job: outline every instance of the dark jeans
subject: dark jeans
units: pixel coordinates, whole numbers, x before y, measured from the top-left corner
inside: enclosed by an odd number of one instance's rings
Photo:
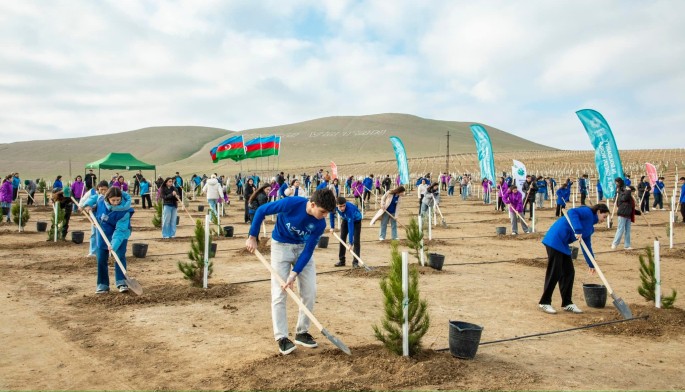
[[[146,194],[141,196],[142,200],[142,208],[144,209],[153,207],[152,206],[151,198],[150,194]],[[146,205],[146,200],[147,202],[147,208]]]
[[[681,209],[680,209],[683,221],[684,223],[685,221],[685,203],[681,203]]]
[[[138,195],[140,191],[140,183],[136,181],[135,183],[134,181],[133,195]]]
[[[497,202],[497,210],[505,211],[505,205],[503,201],[501,196],[499,196]]]
[[[657,208],[657,206],[661,209],[663,209],[663,194],[659,193],[659,194],[654,193],[654,199],[653,208]]]
[[[650,206],[649,201],[650,197],[648,193],[644,195],[644,196],[641,203],[640,210],[643,212],[648,211],[650,210]]]
[[[29,192],[29,197],[27,201],[27,205],[34,205],[34,203],[35,191],[30,193]]]
[[[571,256],[560,252],[545,245],[548,256],[548,264],[545,279],[544,290],[541,298],[538,304],[546,304],[551,305],[552,296],[558,282],[562,299],[562,308],[573,303],[572,298],[572,294],[575,272]]]
[[[366,203],[367,202],[370,200],[371,192],[369,190],[365,190],[363,194],[363,199]]]
[[[587,195],[586,193],[581,193],[581,205],[586,205],[586,201]]]
[[[525,215],[526,211],[527,210],[528,210],[530,218],[532,219],[533,211],[535,200],[534,194],[533,196],[528,197],[528,198],[524,206],[524,210],[522,216]]]
[[[556,212],[555,216],[558,217],[562,216],[561,215],[561,211],[566,208],[564,207],[566,206],[562,205],[557,204],[556,208]]]
[[[361,257],[360,252],[360,242],[361,224],[361,220],[356,222],[355,220],[353,230],[354,230],[353,237],[353,250],[355,254],[359,257]],[[349,234],[348,221],[344,219],[341,223],[341,227],[340,238],[344,241],[348,241],[348,232]],[[345,262],[346,249],[342,243],[341,243],[339,247],[339,261]],[[353,263],[357,263],[357,259],[353,259]]]
[[[12,195],[12,201],[15,201],[18,195],[18,188],[13,188]]]

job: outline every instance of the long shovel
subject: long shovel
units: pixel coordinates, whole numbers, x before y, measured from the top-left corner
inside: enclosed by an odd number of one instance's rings
[[[591,261],[600,278],[606,287],[608,292],[613,299],[613,304],[625,319],[629,319],[633,318],[632,313],[630,309],[623,299],[617,296],[609,284],[592,254],[589,250],[583,239],[581,237],[580,243],[584,250],[586,254]],[[572,224],[566,212],[562,211],[564,216],[568,222],[575,234]]]
[[[446,228],[448,227],[445,220],[443,215],[437,203],[435,203],[435,206],[437,210],[441,217],[442,222],[441,223],[442,227]]]
[[[343,342],[326,330],[313,314],[304,304],[300,298],[289,288],[284,289],[296,303],[298,306],[307,316],[327,339],[346,354],[351,355],[351,351]],[[270,272],[272,276],[276,278],[279,283],[283,286],[285,283],[282,278],[278,275],[269,263],[259,251],[255,248],[254,253],[262,263]]]
[[[352,255],[367,271],[372,271],[372,268],[370,267],[362,261],[360,257],[352,250],[350,246],[346,243],[334,232],[332,234]]]
[[[531,227],[530,226],[524,218],[513,208],[509,205],[510,210],[515,213],[515,214],[527,227]]]
[[[114,256],[115,260],[122,272],[124,276],[127,285],[131,290],[134,293],[139,296],[143,294],[143,289],[141,285],[135,279],[128,277],[126,269],[121,262],[118,256],[114,250],[110,250],[110,253]],[[83,209],[82,212],[88,217],[91,222],[98,230],[101,236],[105,242],[109,249],[111,248],[111,244],[101,227],[96,220],[94,216],[90,210],[87,214]]]
[[[185,211],[189,218],[191,222],[194,222],[194,220],[193,218],[187,210],[181,199],[177,196],[176,197],[176,198],[180,203],[182,207],[183,210]]]

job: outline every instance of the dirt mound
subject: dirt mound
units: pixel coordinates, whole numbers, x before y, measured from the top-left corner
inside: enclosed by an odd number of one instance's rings
[[[666,257],[680,259],[680,260],[685,259],[685,248],[675,248],[671,249],[665,248],[662,246],[660,253],[662,257]]]
[[[535,259],[521,258],[517,258],[514,262],[514,263],[527,266],[542,268],[546,269],[548,264],[546,259],[542,258]]]
[[[251,362],[240,368],[225,370],[223,378],[225,389],[238,390],[279,390],[286,391],[301,390],[316,391],[337,390],[360,391],[373,390],[438,389],[527,389],[537,381],[537,376],[516,365],[488,360],[484,361],[469,361],[456,359],[448,353],[442,353],[426,350],[411,358],[394,355],[380,345],[368,345],[350,348],[353,355],[349,356],[336,349],[310,350],[301,348],[286,357],[278,354],[268,358]],[[306,371],[294,371],[294,369],[306,369]]]
[[[594,330],[600,333],[611,335],[623,335],[648,338],[653,337],[672,337],[685,335],[685,310],[679,308],[667,309],[658,309],[651,305],[629,305],[634,317],[648,316],[648,319],[630,321],[623,323],[612,324],[595,328]],[[623,319],[617,312],[615,315],[609,318],[596,318],[590,320],[591,324]],[[608,299],[607,307],[614,307],[611,303],[611,299]]]
[[[188,285],[169,285],[143,286],[144,291],[142,296],[137,296],[131,292],[122,294],[113,291],[107,294],[98,294],[86,295],[72,302],[71,305],[80,306],[98,306],[111,307],[135,305],[162,304],[168,304],[176,302],[191,301],[195,302],[204,300],[215,299],[222,299],[236,295],[240,291],[237,286],[229,284],[220,284],[216,285],[209,285],[208,289],[199,288]]]
[[[504,240],[506,241],[513,240],[517,241],[528,240],[540,240],[544,237],[545,233],[541,233],[538,232],[534,233],[526,234],[524,233],[516,235],[507,234],[505,235],[499,235],[496,237],[500,240]]]
[[[362,267],[349,269],[342,272],[342,276],[354,278],[382,278],[388,275],[390,267],[388,266],[383,266],[379,267],[372,267],[371,272]],[[443,270],[439,271],[427,266],[422,266],[415,264],[410,264],[408,268],[417,269],[419,274],[422,275],[450,274],[450,272]]]
[[[270,251],[271,249],[270,245],[266,245],[266,241],[260,241],[258,244],[258,250],[261,254],[265,256],[265,257],[270,255]],[[245,249],[243,246],[242,248],[241,248],[235,252],[238,256],[253,256],[253,254]]]

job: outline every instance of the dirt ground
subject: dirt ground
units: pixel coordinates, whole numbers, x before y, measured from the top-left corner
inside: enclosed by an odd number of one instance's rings
[[[315,250],[318,279],[318,296],[314,313],[324,326],[353,350],[350,357],[341,352],[316,330],[311,331],[320,344],[318,349],[297,348],[290,356],[281,356],[273,339],[270,309],[269,274],[255,257],[242,251],[248,226],[242,223],[241,203],[234,202],[222,223],[235,226],[234,238],[220,238],[209,290],[191,288],[175,264],[187,259],[193,225],[182,211],[177,239],[162,241],[160,230],[149,230],[152,211],[137,209],[133,221],[134,230],[128,251],[129,274],[145,287],[143,296],[115,293],[95,295],[96,261],[86,257],[88,244],[46,242],[47,233],[36,233],[36,220],[49,220],[46,208],[34,208],[26,232],[17,233],[16,226],[0,226],[0,307],[3,312],[0,325],[0,390],[392,390],[685,390],[681,359],[685,348],[685,315],[680,297],[674,310],[656,309],[638,295],[640,248],[653,245],[653,237],[642,217],[633,226],[633,251],[610,250],[614,230],[598,227],[592,241],[601,267],[618,295],[628,303],[635,315],[649,318],[515,340],[508,339],[622,319],[610,300],[602,310],[585,306],[582,283],[601,283],[597,277],[587,275],[584,261],[577,260],[573,299],[586,313],[547,315],[536,306],[542,290],[546,261],[541,236],[554,220],[552,208],[539,209],[536,235],[496,236],[495,226],[509,226],[507,217],[477,200],[462,201],[457,197],[443,196],[442,208],[448,227],[434,226],[429,251],[446,255],[442,272],[419,266],[421,297],[428,301],[432,326],[423,340],[424,351],[414,359],[392,356],[374,339],[372,327],[382,321],[382,297],[379,284],[390,258],[389,242],[378,242],[378,227],[369,228],[367,212],[362,231],[362,258],[368,265],[382,267],[371,271],[334,268],[338,250],[333,237],[328,248]],[[670,251],[664,228],[668,211],[653,211],[647,217],[661,238],[662,282],[666,295],[674,289],[685,293],[685,226],[680,222],[675,230],[676,247]],[[481,344],[473,361],[453,358],[448,351],[448,321],[461,320],[484,326]],[[415,194],[402,200],[402,223],[418,210]],[[131,242],[149,244],[147,258],[131,257]],[[74,215],[71,230],[90,230],[85,218]],[[296,307],[290,300],[288,310],[291,334],[295,325]],[[199,218],[198,202],[191,202],[190,210]],[[560,296],[555,293],[553,304],[560,311]]]

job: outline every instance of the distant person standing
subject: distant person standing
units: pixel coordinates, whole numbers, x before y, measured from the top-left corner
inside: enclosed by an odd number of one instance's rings
[[[256,189],[253,178],[249,177],[244,186],[244,207],[245,205],[244,219],[245,223],[249,223],[251,218],[249,212],[249,201],[252,195]]]
[[[218,215],[217,204],[222,200],[224,196],[222,187],[219,183],[216,177],[216,174],[212,174],[205,184],[202,190],[202,194],[207,194],[207,201],[211,211],[216,215]]]
[[[85,185],[80,175],[77,175],[71,187],[72,196],[73,196],[77,203],[79,202],[85,193]],[[79,206],[75,205],[73,207],[75,212]]]
[[[679,182],[680,187],[681,185],[679,202],[680,204],[680,211],[682,216],[682,220],[684,224],[685,222],[685,177],[680,177]]]
[[[638,198],[640,201],[640,211],[646,214],[649,213],[649,209],[650,205],[649,203],[651,187],[649,181],[645,180],[645,176],[641,176],[640,180],[638,184]]]
[[[25,188],[29,195],[29,197],[27,201],[27,205],[34,205],[34,201],[35,193],[37,189],[37,185],[34,181],[29,179],[24,181],[25,185]]]
[[[140,182],[140,194],[142,201],[142,207],[143,209],[150,208],[152,207],[151,196],[150,194],[151,192],[150,188],[151,184],[143,177]],[[146,204],[147,202],[147,206],[146,208]]]
[[[134,184],[133,195],[139,195],[140,193],[140,183],[143,178],[142,172],[139,169],[138,171],[139,172],[134,175]]]
[[[405,194],[405,187],[401,185],[394,189],[385,193],[381,199],[381,209],[386,210],[381,219],[379,238],[380,241],[384,241],[386,236],[387,225],[390,221],[392,239],[397,240],[399,239],[397,231],[397,219],[399,210],[398,207],[400,202],[400,198]]]
[[[587,183],[588,179],[588,175],[587,174],[583,174],[583,176],[578,180],[578,184],[579,190],[581,197],[581,205],[586,205],[586,199],[588,195],[588,187]]]
[[[63,188],[63,184],[61,180],[63,176],[59,175],[58,175],[53,183],[53,190],[60,190]]]
[[[615,250],[621,240],[624,236],[624,248],[628,250],[632,249],[631,244],[631,226],[634,222],[636,213],[635,202],[632,195],[635,187],[626,186],[621,178],[617,177],[615,180],[616,185],[617,203],[618,226],[611,248]]]
[[[124,176],[118,176],[118,178],[113,182],[112,187],[120,188],[122,191],[128,193],[129,188]]]
[[[86,190],[90,190],[95,186],[97,185],[96,179],[97,181],[97,176],[94,174],[92,169],[90,169],[88,174],[85,175],[85,180],[84,180],[86,188]]]
[[[663,211],[663,195],[665,192],[664,177],[659,177],[654,186],[653,192],[654,198],[654,202],[652,207],[656,209],[657,205]]]
[[[344,242],[347,236],[348,246],[353,249],[355,254],[360,258],[360,246],[361,224],[362,216],[360,212],[354,204],[347,201],[342,195],[337,198],[337,212],[342,219],[340,231],[340,237]],[[336,267],[341,267],[346,265],[346,254],[347,248],[340,242],[339,251],[339,262],[333,265]],[[354,268],[358,267],[358,261],[353,258],[352,266]],[[334,229],[332,224],[329,232],[333,233]]]
[[[176,223],[178,203],[178,194],[172,177],[168,177],[160,189],[160,196],[163,202],[162,221],[162,238],[166,239],[175,237],[176,231]]]
[[[563,211],[562,210],[566,208],[566,204],[570,198],[570,191],[568,188],[566,183],[562,183],[560,187],[557,189],[556,194],[557,199],[556,200],[556,212],[555,216],[560,217]]]
[[[0,204],[2,211],[3,216],[7,215],[6,216],[6,222],[10,224],[10,211],[12,203],[12,174],[5,176],[0,187]]]
[[[19,173],[14,173],[12,179],[12,200],[15,201],[18,195],[18,191],[21,184],[21,181],[19,177]]]
[[[174,185],[178,194],[179,198],[183,198],[183,179],[178,172],[175,173],[174,181]]]

